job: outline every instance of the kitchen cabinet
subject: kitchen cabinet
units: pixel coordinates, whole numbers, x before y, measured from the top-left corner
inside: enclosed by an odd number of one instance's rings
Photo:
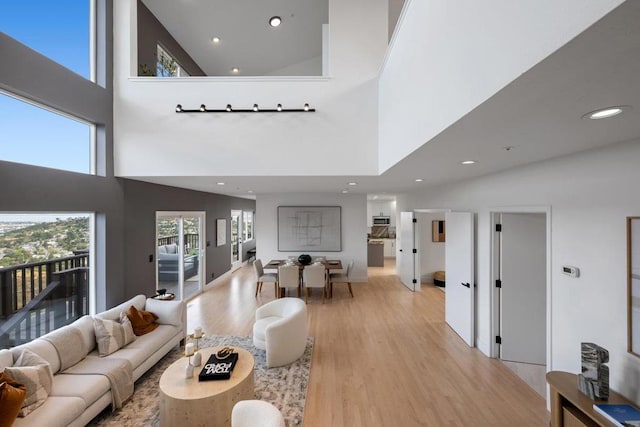
[[[383,239],[384,243],[384,257],[387,258],[395,258],[396,256],[396,240],[394,239]]]

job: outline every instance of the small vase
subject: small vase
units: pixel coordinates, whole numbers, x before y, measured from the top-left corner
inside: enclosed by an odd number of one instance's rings
[[[201,353],[198,352],[194,354],[192,362],[192,366],[200,366],[202,363],[202,358]]]

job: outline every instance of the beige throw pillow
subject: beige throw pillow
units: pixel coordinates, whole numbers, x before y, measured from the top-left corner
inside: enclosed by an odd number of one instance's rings
[[[99,355],[102,357],[109,355],[135,340],[135,335],[131,323],[125,313],[120,313],[121,323],[104,319],[94,318],[94,329]]]
[[[47,361],[28,349],[24,349],[12,367],[5,367],[4,372],[10,376],[17,382],[23,384],[27,390],[27,394],[20,411],[19,416],[23,417],[32,412],[44,403],[51,391],[53,380],[53,375],[50,366]]]

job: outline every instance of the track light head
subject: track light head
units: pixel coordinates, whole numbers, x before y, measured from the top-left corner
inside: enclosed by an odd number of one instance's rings
[[[198,109],[202,112],[205,112],[206,111],[206,107],[205,104],[201,104],[200,108]]]
[[[308,112],[310,108],[308,103],[305,103],[304,106],[303,110]]]
[[[182,107],[181,104],[177,104],[176,108],[175,109],[176,112],[180,112],[182,111]]]
[[[253,104],[253,108],[252,108],[254,112],[258,112],[259,110],[258,104]]]
[[[226,109],[227,112],[231,112],[232,111],[232,107],[231,104],[227,104],[225,109]]]
[[[282,110],[282,104],[278,103],[280,104],[277,104],[276,110],[279,112],[283,111]]]

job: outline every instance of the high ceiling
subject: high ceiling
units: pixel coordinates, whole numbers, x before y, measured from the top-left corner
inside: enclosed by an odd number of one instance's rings
[[[489,174],[535,162],[625,141],[640,139],[640,24],[640,2],[629,0],[507,86],[491,98],[410,155],[379,176],[306,177],[158,177],[138,178],[152,182],[244,197],[271,192],[340,192],[346,189],[351,193],[402,193],[437,184],[448,183]],[[582,118],[585,113],[611,105],[626,105],[631,107],[618,116],[600,120],[590,120]],[[459,164],[464,159],[476,160],[477,164],[466,166]],[[357,182],[357,186],[349,186],[348,182]],[[415,182],[415,178],[422,178],[424,182]]]
[[[310,61],[315,67],[316,72],[302,75],[322,75],[322,25],[328,23],[328,0],[189,0],[141,0],[208,76],[232,76],[231,68],[238,67],[240,76],[282,75],[301,74],[285,70],[300,70],[300,63],[306,70]],[[269,19],[274,16],[280,16],[283,22],[276,28],[269,26]],[[219,37],[219,43],[212,43],[213,37]]]

